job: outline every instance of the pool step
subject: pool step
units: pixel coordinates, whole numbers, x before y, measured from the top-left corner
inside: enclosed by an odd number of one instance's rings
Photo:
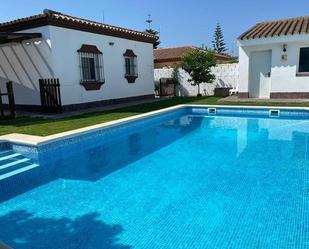
[[[7,178],[21,173],[30,170],[39,166],[38,164],[34,163],[31,159],[24,156],[11,150],[7,150],[3,151],[0,151],[0,181]]]
[[[0,157],[0,161],[6,160],[12,158],[20,156],[22,154],[16,153],[11,153],[13,154],[9,154],[5,156]],[[10,152],[5,152],[8,153]]]

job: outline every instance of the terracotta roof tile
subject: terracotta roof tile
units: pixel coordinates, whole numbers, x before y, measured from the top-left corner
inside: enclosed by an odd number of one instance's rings
[[[304,21],[301,28],[301,33],[304,33],[308,32],[308,19],[304,19]]]
[[[156,61],[161,60],[176,59],[180,59],[184,54],[193,50],[198,49],[198,47],[190,46],[181,46],[183,47],[166,48],[162,48],[154,49],[154,58]],[[231,60],[231,57],[226,55],[216,54],[215,53],[216,58],[220,60]]]
[[[195,49],[194,47],[190,46],[182,46],[184,47],[166,48],[159,48],[154,50],[154,59],[158,60],[167,59],[171,59],[180,58],[186,53],[191,51]]]
[[[250,39],[263,38],[279,36],[293,35],[298,34],[309,33],[309,29],[308,25],[309,21],[309,16],[306,16],[302,17],[286,19],[279,20],[269,21],[258,23],[254,26],[242,34],[239,38],[241,40]]]
[[[145,32],[141,32],[129,29],[119,27],[76,17],[71,16],[54,11],[50,10],[44,10],[43,14],[35,15],[10,21],[8,22],[0,23],[0,31],[6,32],[8,31],[13,32],[28,29],[34,27],[38,27],[47,25],[51,25],[63,27],[80,30],[93,33],[104,34],[117,37],[135,40],[153,43],[157,40],[157,37],[151,34]]]

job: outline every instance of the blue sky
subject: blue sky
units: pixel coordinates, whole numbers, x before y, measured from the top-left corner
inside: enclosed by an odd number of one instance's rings
[[[221,23],[227,45],[232,52],[237,50],[235,41],[238,35],[257,22],[266,20],[299,16],[305,15],[309,15],[309,0],[295,0],[291,1],[283,0],[222,0],[218,1],[214,0],[201,0],[179,1],[155,0],[151,1],[143,0],[34,0],[1,0],[0,22],[31,15],[41,13],[44,8],[50,8],[64,13],[73,15],[98,21],[102,21],[103,17],[103,10],[106,23],[139,30],[144,30],[146,27],[147,14],[151,14],[153,21],[152,28],[161,30],[161,47],[171,47],[181,45],[193,45],[200,46],[203,44],[210,46],[214,29],[217,22]]]

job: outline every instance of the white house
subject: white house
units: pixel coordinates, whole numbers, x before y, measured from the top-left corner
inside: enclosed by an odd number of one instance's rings
[[[153,54],[153,44],[158,38],[150,34],[104,24],[75,17],[49,10],[44,10],[43,14],[36,15],[0,24],[0,82],[13,81],[13,86],[16,104],[20,107],[39,109],[41,105],[39,83],[39,79],[58,78],[60,82],[61,98],[63,109],[74,109],[89,106],[95,106],[154,97]]]
[[[238,38],[239,48],[239,98],[309,98],[309,17],[303,17],[263,22],[259,23],[244,33]]]

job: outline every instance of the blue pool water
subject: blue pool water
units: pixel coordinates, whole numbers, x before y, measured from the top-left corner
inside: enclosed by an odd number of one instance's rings
[[[75,248],[88,249],[138,249],[161,248],[166,249],[185,248],[236,248],[309,248],[309,123],[307,119],[295,118],[291,119],[258,117],[208,116],[202,112],[192,113],[187,111],[174,114],[161,119],[146,121],[142,124],[127,125],[106,134],[59,143],[51,148],[45,148],[40,159],[40,166],[0,185],[0,240],[17,249],[71,249]]]

